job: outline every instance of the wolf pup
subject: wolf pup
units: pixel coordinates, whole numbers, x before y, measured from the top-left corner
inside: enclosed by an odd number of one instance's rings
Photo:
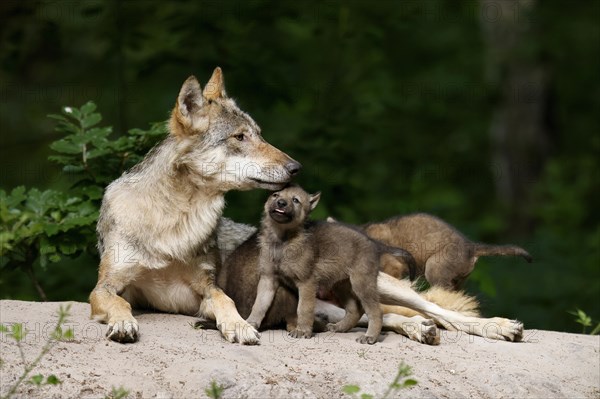
[[[363,313],[363,308],[368,317],[367,333],[356,340],[361,343],[375,344],[382,329],[382,317],[377,289],[380,256],[384,253],[390,253],[410,264],[414,264],[412,256],[402,249],[389,247],[371,239],[356,229],[339,224],[307,221],[308,216],[320,200],[320,193],[311,195],[298,186],[293,185],[272,194],[266,202],[259,236],[260,250],[259,262],[261,275],[258,286],[258,292],[250,315],[247,320],[252,326],[259,327],[272,302],[280,282],[297,287],[299,298],[297,310],[297,326],[289,334],[295,338],[312,336],[317,289],[321,287],[332,289],[345,308],[346,314],[340,322],[326,326],[330,331],[345,332],[356,326]]]
[[[379,223],[373,223],[362,226],[366,234],[372,238],[393,246],[404,248],[411,253],[416,261],[418,276],[424,275],[426,279],[430,284],[454,290],[459,290],[474,268],[475,264],[480,256],[521,256],[528,262],[532,262],[532,258],[529,253],[522,248],[514,245],[494,245],[472,242],[452,226],[437,217],[423,213],[395,217]],[[384,272],[398,278],[404,277],[408,274],[405,266],[388,256],[381,260]]]
[[[216,284],[215,277],[220,260],[217,244],[217,230],[225,203],[224,194],[231,189],[246,190],[254,188],[282,189],[302,165],[263,140],[259,126],[226,95],[221,69],[217,67],[203,91],[193,75],[183,83],[170,118],[168,137],[148,154],[143,161],[109,185],[105,192],[97,226],[100,261],[98,282],[90,296],[91,314],[94,319],[108,323],[107,337],[118,342],[132,342],[138,339],[138,323],[132,315],[132,306],[150,307],[161,311],[206,317],[215,321],[220,331],[228,341],[246,344],[258,344],[259,333],[239,315],[233,302]]]

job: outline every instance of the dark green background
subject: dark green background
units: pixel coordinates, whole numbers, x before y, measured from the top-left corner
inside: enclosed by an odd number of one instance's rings
[[[600,317],[599,133],[600,97],[600,1],[491,2],[479,1],[247,1],[85,1],[0,1],[0,188],[10,189],[18,185],[59,188],[67,184],[58,167],[47,162],[48,144],[58,138],[47,115],[66,105],[79,106],[90,99],[97,103],[106,123],[114,126],[117,133],[166,119],[182,82],[194,73],[204,85],[216,65],[223,67],[228,93],[262,126],[264,137],[305,165],[299,180],[307,189],[324,192],[315,217],[331,215],[348,222],[360,223],[416,211],[431,212],[449,221],[471,238],[487,242],[520,244],[531,252],[536,262],[530,265],[519,259],[481,258],[465,289],[480,298],[485,314],[519,318],[530,328],[580,331],[567,311],[580,307],[598,321]],[[58,263],[36,272],[51,300],[84,300],[95,283],[97,263],[92,257]],[[257,223],[265,191],[228,194],[227,215],[241,221]],[[2,271],[0,286],[3,298],[37,299],[23,273]],[[500,142],[493,132],[499,120],[506,122],[508,139]],[[499,159],[510,160],[505,170]],[[501,187],[513,187],[509,196]]]

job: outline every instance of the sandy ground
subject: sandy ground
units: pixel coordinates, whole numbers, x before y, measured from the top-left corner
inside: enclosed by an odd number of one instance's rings
[[[443,331],[440,346],[426,346],[388,332],[380,342],[370,347],[354,342],[360,330],[344,334],[318,334],[310,340],[289,338],[284,331],[263,331],[261,346],[244,346],[224,342],[216,331],[195,330],[192,326],[196,318],[179,315],[152,313],[137,313],[141,334],[139,343],[126,345],[110,342],[103,337],[107,326],[88,320],[89,304],[73,302],[68,326],[74,328],[74,339],[69,342],[59,342],[31,374],[54,374],[63,381],[61,385],[38,388],[30,384],[21,385],[16,397],[64,397],[95,398],[108,396],[112,387],[125,387],[133,398],[206,397],[204,391],[213,379],[224,387],[223,398],[326,398],[349,397],[341,392],[345,384],[359,385],[365,393],[381,396],[395,376],[401,361],[411,366],[418,385],[392,395],[401,398],[600,398],[600,337],[527,329],[523,343],[513,343],[491,341],[478,337]],[[24,322],[29,331],[23,347],[27,359],[34,359],[54,326],[59,303],[38,303],[3,300],[0,304],[0,322],[5,323]],[[0,374],[0,395],[4,394],[23,370],[18,349],[13,340],[2,333],[0,346],[3,365]]]

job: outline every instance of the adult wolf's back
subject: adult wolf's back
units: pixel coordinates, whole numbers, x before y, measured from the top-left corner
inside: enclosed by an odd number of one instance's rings
[[[263,139],[257,124],[226,95],[221,70],[217,67],[203,91],[195,77],[188,78],[182,86],[169,122],[169,136],[146,156],[144,160],[107,187],[97,227],[101,260],[98,283],[90,295],[93,318],[108,323],[107,337],[120,342],[132,342],[138,340],[138,325],[131,313],[132,305],[148,306],[163,311],[205,316],[214,319],[227,340],[251,344],[258,342],[257,332],[240,317],[232,301],[215,284],[215,268],[219,259],[215,230],[224,206],[224,193],[232,189],[245,190],[255,188],[280,189],[300,170],[301,165]]]

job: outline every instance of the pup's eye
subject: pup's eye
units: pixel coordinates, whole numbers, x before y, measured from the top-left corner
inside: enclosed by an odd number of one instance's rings
[[[298,204],[301,202],[297,199],[299,198],[293,197],[292,201],[297,204]]]
[[[277,193],[273,193],[272,196],[274,198],[276,198],[280,195]]]
[[[233,136],[236,140],[240,141],[244,141],[246,138],[245,134],[241,133],[239,134],[237,134]]]

